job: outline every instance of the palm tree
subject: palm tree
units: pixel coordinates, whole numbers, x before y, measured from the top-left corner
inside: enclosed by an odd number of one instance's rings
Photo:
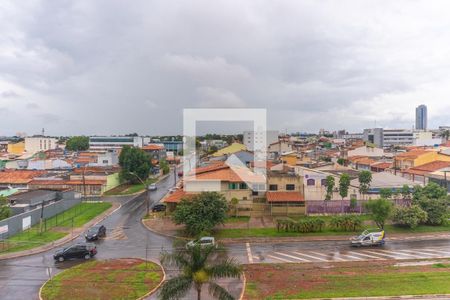
[[[167,281],[163,284],[159,293],[160,300],[178,299],[186,295],[193,286],[197,292],[197,299],[201,300],[201,292],[203,284],[208,284],[209,290],[209,294],[220,300],[232,300],[235,298],[214,281],[220,278],[239,278],[242,273],[242,268],[233,259],[229,259],[222,256],[212,254],[217,254],[215,247],[201,247],[198,245],[185,250],[181,250],[171,253],[164,252],[161,256],[161,262],[165,265],[180,268],[181,274]]]

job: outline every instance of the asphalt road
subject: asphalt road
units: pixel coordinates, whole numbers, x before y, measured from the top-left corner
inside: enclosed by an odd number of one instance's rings
[[[103,200],[110,201],[116,201],[122,204],[121,208],[101,223],[107,227],[107,237],[103,240],[96,242],[98,251],[95,259],[119,258],[124,257],[136,257],[158,259],[161,249],[170,250],[173,242],[168,238],[150,232],[141,224],[141,218],[146,212],[145,193],[137,197],[108,197]],[[84,261],[70,261],[55,264],[53,257],[54,249],[40,254],[14,259],[0,261],[0,296],[1,300],[38,299],[38,292],[40,287],[49,277],[49,271],[52,276],[66,268]],[[158,183],[158,189],[150,193],[151,204],[157,203],[166,193],[168,189],[174,185],[173,173],[171,175]],[[84,241],[84,237],[80,236],[69,244]]]
[[[411,240],[397,240],[387,241],[384,246],[376,247],[352,248],[347,241],[326,241],[267,243],[250,243],[234,244],[228,245],[228,250],[230,255],[236,258],[242,263],[306,263],[329,262],[355,261],[378,260],[402,260],[450,258],[450,239],[447,238],[443,239]]]

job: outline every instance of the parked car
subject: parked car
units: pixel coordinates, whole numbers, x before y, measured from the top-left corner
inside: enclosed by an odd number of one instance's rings
[[[178,171],[177,175],[179,176],[177,177],[182,177],[183,175],[183,171]]]
[[[216,242],[215,241],[214,237],[202,237],[198,239],[191,241],[186,244],[186,249],[191,248],[199,245],[201,248],[208,247],[213,247],[217,248],[218,246]]]
[[[83,258],[85,259],[89,259],[93,257],[97,254],[97,250],[95,245],[90,243],[80,243],[61,249],[57,250],[53,256],[56,261],[62,262],[65,260],[75,259],[79,259]]]
[[[98,225],[94,226],[89,229],[88,230],[85,235],[85,239],[88,241],[92,241],[97,240],[102,237],[105,237],[106,235],[106,227],[103,225]]]
[[[154,183],[149,185],[149,190],[152,191],[156,191],[157,189],[157,185]]]
[[[353,247],[370,246],[380,246],[385,244],[385,231],[380,229],[374,229],[370,230],[366,230],[361,234],[358,236],[351,239],[351,244]]]
[[[162,212],[166,211],[166,205],[164,204],[157,204],[152,207],[152,212]]]

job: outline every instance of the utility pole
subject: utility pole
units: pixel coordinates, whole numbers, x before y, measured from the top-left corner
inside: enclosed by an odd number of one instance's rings
[[[145,183],[137,174],[133,172],[129,172],[129,174],[134,175],[144,186],[146,190],[146,215],[149,215],[150,211],[150,197],[149,184]]]
[[[44,210],[45,200],[42,200],[41,207],[40,222],[40,234],[42,234],[42,230],[43,220]]]
[[[176,173],[177,167],[176,163],[175,161],[173,172],[174,170],[174,186],[176,186],[177,180],[177,171]]]

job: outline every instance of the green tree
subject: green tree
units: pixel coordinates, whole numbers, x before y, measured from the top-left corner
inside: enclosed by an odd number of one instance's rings
[[[160,168],[165,176],[167,174],[170,172],[170,167],[168,163],[165,159],[161,159],[163,160],[160,160],[159,164]]]
[[[120,178],[124,181],[128,181],[132,183],[140,183],[139,177],[143,181],[147,180],[149,176],[151,167],[150,157],[142,149],[126,146],[124,146],[119,156],[119,164],[121,167]]]
[[[344,210],[344,202],[343,204],[344,198],[348,196],[348,192],[350,185],[350,177],[348,174],[344,173],[340,176],[339,185],[339,193],[342,198],[341,207],[341,211],[343,214]]]
[[[423,198],[418,201],[418,205],[427,213],[427,218],[426,223],[430,225],[442,225],[447,222],[448,206],[448,201],[445,199],[431,199]]]
[[[370,212],[373,220],[377,225],[378,227],[383,229],[386,221],[391,215],[392,214],[393,206],[392,202],[390,200],[382,198],[380,198],[376,200],[370,200],[366,203],[365,204],[366,209]]]
[[[7,204],[8,202],[6,197],[0,196],[0,220],[6,219],[6,218],[10,217],[12,213],[11,209]]]
[[[446,141],[448,141],[450,137],[450,130],[445,130],[440,133],[440,137],[441,137]]]
[[[235,216],[236,217],[237,217],[237,213],[238,209],[237,211],[239,200],[239,199],[235,197],[233,197],[230,202],[231,202],[232,207],[234,208]]]
[[[402,188],[401,191],[402,198],[406,200],[406,199],[410,199],[411,197],[411,193],[410,188],[409,186],[405,184]]]
[[[370,186],[372,179],[372,173],[369,171],[365,170],[360,172],[358,177],[359,183],[359,191],[363,196],[367,194],[370,188]]]
[[[413,205],[409,207],[399,207],[395,208],[393,215],[393,220],[395,224],[412,228],[416,227],[421,223],[425,222],[427,219],[427,213],[417,205]]]
[[[416,202],[423,198],[430,199],[442,199],[447,197],[447,190],[436,183],[432,182],[429,182],[425,187],[415,186],[413,193],[413,201]]]
[[[346,161],[345,160],[344,158],[339,158],[337,161],[338,164],[344,166]]]
[[[392,189],[388,188],[381,188],[379,192],[380,198],[389,199],[391,199],[393,195]]]
[[[169,300],[183,298],[193,286],[197,292],[197,300],[201,300],[201,293],[203,285],[208,285],[209,294],[215,298],[222,300],[232,300],[234,298],[227,290],[216,283],[217,279],[226,278],[239,278],[243,273],[241,266],[232,259],[227,259],[222,255],[218,255],[214,247],[204,247],[197,246],[171,253],[164,252],[161,256],[161,263],[168,267],[174,267],[181,270],[181,274],[164,282],[160,289],[158,297],[162,300]]]
[[[333,196],[333,192],[335,185],[335,178],[332,176],[330,175],[326,177],[326,193],[325,200],[331,200]]]
[[[89,149],[89,137],[83,136],[76,136],[69,138],[66,142],[66,149],[70,151],[84,151]]]
[[[216,192],[203,192],[188,199],[182,199],[181,201],[177,206],[172,217],[176,224],[184,224],[187,233],[192,236],[196,236],[204,232],[210,232],[216,225],[224,223],[228,207],[225,197],[221,194]]]

